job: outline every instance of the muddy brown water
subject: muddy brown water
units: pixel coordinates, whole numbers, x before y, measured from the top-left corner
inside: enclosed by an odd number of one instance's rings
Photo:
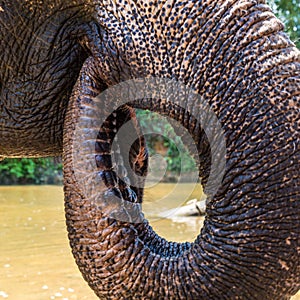
[[[27,300],[62,299],[81,299],[96,300],[97,298],[86,284],[76,266],[69,248],[65,225],[63,202],[63,191],[61,186],[10,186],[0,188],[0,299]],[[144,209],[146,215],[151,219],[151,224],[160,234],[169,239],[179,241],[194,240],[204,219],[200,217],[186,217],[166,219],[160,217],[160,212],[181,205],[183,199],[192,199],[201,193],[199,186],[193,191],[194,187],[189,184],[181,184],[179,188],[171,184],[162,184],[147,188]],[[300,300],[300,293],[298,293],[292,300]]]

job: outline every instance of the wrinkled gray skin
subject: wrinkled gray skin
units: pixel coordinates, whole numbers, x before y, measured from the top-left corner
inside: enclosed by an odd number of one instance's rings
[[[0,107],[0,157],[64,155],[66,213],[70,242],[75,259],[84,277],[100,299],[289,299],[300,287],[300,151],[299,147],[300,53],[282,32],[283,27],[262,1],[209,0],[205,1],[91,1],[22,1],[0,1],[1,60],[0,79],[1,96]],[[93,106],[93,97],[112,85],[129,78],[153,76],[177,80],[191,87],[207,100],[216,114],[224,130],[227,150],[225,175],[221,186],[208,204],[205,226],[194,243],[179,244],[165,241],[156,235],[146,221],[139,223],[121,222],[110,217],[107,206],[111,192],[131,202],[141,202],[142,190],[135,189],[117,180],[110,165],[110,140],[115,129],[134,116],[134,111],[128,106],[116,112],[118,123],[111,118],[100,130],[100,140],[95,145],[100,182],[90,184],[91,190],[97,190],[105,199],[102,205],[86,197],[83,188],[74,175],[72,152],[78,148],[73,134],[83,106]],[[134,103],[136,107],[149,108],[183,122],[197,143],[201,161],[204,165],[199,173],[205,179],[209,170],[209,153],[203,132],[188,116],[188,112],[183,110],[175,112],[173,104],[165,105],[156,99]],[[142,137],[132,147],[130,158],[134,170],[141,175],[146,175],[146,156]],[[86,158],[81,158],[84,166]]]

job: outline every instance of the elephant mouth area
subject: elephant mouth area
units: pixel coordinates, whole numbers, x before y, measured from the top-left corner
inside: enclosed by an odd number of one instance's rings
[[[148,150],[147,174],[145,176],[143,190],[142,210],[145,217],[154,231],[167,240],[179,242],[190,242],[194,241],[202,228],[205,215],[206,199],[201,182],[199,178],[199,161],[198,157],[189,155],[192,150],[197,151],[196,147],[189,149],[182,143],[182,137],[188,145],[194,142],[185,128],[177,122],[165,116],[146,110],[136,109],[136,116]],[[129,162],[132,169],[135,160]]]
[[[215,174],[222,176],[221,167],[225,166],[217,159],[213,160],[215,153],[220,154],[220,134],[215,134],[218,128],[215,119],[205,101],[195,108],[192,103],[197,100],[195,95],[189,92],[187,98],[179,96],[180,92],[176,92],[179,83],[167,83],[165,90],[172,90],[172,94],[149,97],[129,94],[127,90],[137,92],[146,89],[139,87],[140,81],[135,81],[116,87],[110,87],[94,100],[81,106],[77,134],[79,142],[74,144],[74,149],[79,149],[73,153],[77,180],[80,184],[80,188],[87,202],[87,211],[94,211],[93,215],[101,230],[102,239],[107,239],[106,232],[110,230],[115,231],[120,227],[120,235],[125,237],[122,243],[127,245],[130,241],[142,245],[152,253],[167,257],[179,256],[197,246],[201,240],[200,230],[204,218],[195,220],[195,214],[205,210],[199,207],[198,200],[206,202],[201,196],[201,192],[197,193],[194,202],[188,202],[190,195],[197,185],[199,191],[201,187],[210,200],[216,190],[216,181],[211,178]],[[161,196],[152,194],[156,208],[153,207],[153,202],[147,200],[147,193],[162,180],[168,172],[166,163],[167,143],[178,152],[172,159],[180,161],[179,175],[175,183],[175,190],[170,200],[173,204],[165,209],[159,209],[164,203],[158,200],[165,197],[167,190],[165,185],[160,192]],[[175,225],[177,233],[183,237],[174,242],[174,236],[166,236],[169,241],[162,237],[164,233],[158,230],[153,230],[149,223],[155,228],[157,219],[161,219],[164,227],[169,222],[173,209],[178,210],[179,204],[184,204],[189,207],[193,207],[193,212],[188,211],[185,217],[194,219],[187,220],[194,230],[188,238],[184,232],[179,230],[180,225]],[[150,153],[147,143],[151,138],[157,153]],[[190,156],[193,163],[193,168],[187,168],[187,161]],[[181,184],[189,184],[190,188],[185,194]],[[92,158],[91,163],[87,164],[82,162],[84,157]],[[118,99],[115,104],[110,101],[106,101],[103,97]],[[148,123],[142,118],[150,112],[154,115],[148,118]],[[164,127],[173,128],[164,133]],[[164,122],[162,128],[158,126],[158,122]],[[81,152],[82,143],[87,146]],[[209,218],[209,214],[205,214],[206,222]],[[175,147],[169,140],[175,140]],[[216,158],[224,156],[224,151]],[[174,204],[175,195],[178,202]],[[108,103],[107,106],[103,107],[103,103]],[[122,97],[126,100],[122,104]],[[152,87],[154,82],[149,82]],[[127,101],[133,98],[137,100]],[[180,103],[182,97],[184,103]],[[180,139],[181,145],[177,144]]]
[[[203,184],[199,182],[199,173],[209,172],[208,153],[206,157],[206,163],[200,167],[199,155],[191,155],[191,153],[198,153],[197,146],[192,145],[195,141],[184,127],[177,121],[171,118],[130,106],[137,110],[138,120],[138,129],[132,123],[132,118],[121,121],[125,109],[121,106],[111,117],[120,120],[115,123],[117,127],[111,145],[113,161],[110,166],[116,166],[113,175],[103,174],[107,190],[103,193],[107,203],[101,209],[106,211],[107,215],[117,222],[121,226],[129,226],[137,230],[138,239],[153,254],[165,257],[177,257],[189,252],[195,243],[199,243],[200,233],[205,217],[205,203],[203,191]],[[175,147],[170,141],[172,134],[168,133],[167,138],[156,132],[161,130],[150,129],[150,124],[143,119],[143,113],[149,113],[156,119],[154,123],[158,126],[159,121],[166,122],[173,127],[173,140],[180,140],[182,144],[177,146],[177,156],[180,156],[181,169],[189,156],[193,165],[190,169],[182,170],[172,178],[173,183],[164,183],[163,181],[168,180],[167,151],[166,142],[170,142],[169,147]],[[156,152],[150,153],[147,143],[153,143]],[[116,188],[112,188],[110,176],[114,178]],[[96,157],[97,162],[101,162],[103,158]],[[137,136],[133,135],[134,129],[138,131]],[[194,191],[195,198],[191,200],[191,196]],[[103,167],[102,163],[98,163],[99,168]],[[182,138],[187,142],[183,146]],[[209,151],[208,144],[205,151]],[[114,122],[108,119],[109,124]],[[201,148],[202,143],[197,141]]]

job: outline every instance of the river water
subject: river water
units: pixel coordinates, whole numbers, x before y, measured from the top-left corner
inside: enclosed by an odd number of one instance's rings
[[[0,299],[26,300],[67,299],[80,299],[96,300],[97,298],[86,284],[76,266],[69,248],[65,225],[63,202],[63,189],[59,186],[10,186],[0,188]],[[152,225],[158,233],[169,239],[177,241],[192,241],[198,233],[203,221],[203,217],[179,217],[171,219],[161,218],[159,213],[181,205],[183,199],[193,199],[201,194],[199,186],[195,187],[189,184],[183,184],[179,187],[171,184],[161,184],[157,186],[150,187],[146,190],[144,210]],[[300,300],[300,293],[292,299]],[[160,201],[155,200],[161,197]]]

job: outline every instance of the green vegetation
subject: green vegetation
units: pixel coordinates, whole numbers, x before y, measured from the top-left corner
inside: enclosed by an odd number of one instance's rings
[[[298,0],[267,0],[268,3],[272,8],[275,13],[284,24],[285,26],[285,31],[287,32],[291,39],[296,45],[300,50],[300,1]]]
[[[163,117],[156,113],[146,110],[137,110],[137,114],[142,131],[145,133],[149,154],[150,156],[157,153],[163,156],[167,164],[167,168],[166,170],[168,174],[178,175],[181,172],[185,173],[191,170],[196,170],[196,165],[194,160],[189,154],[187,150],[183,144],[180,137],[176,134],[171,124],[169,123],[167,118]]]
[[[5,184],[56,184],[61,183],[62,165],[57,159],[51,158],[38,158],[34,159],[24,158],[18,159],[15,158],[11,159],[6,159],[0,163],[0,185]]]
[[[156,132],[147,135],[147,142],[150,155],[154,155],[157,151],[161,151],[167,163],[167,172],[176,173],[189,171],[195,168],[195,163],[183,146],[179,137],[177,137],[171,125],[167,122],[162,123],[161,119],[158,115],[145,111],[139,111],[138,114],[141,121],[141,126],[147,128],[148,132]],[[6,159],[0,163],[0,184],[11,184],[28,183],[33,184],[54,183],[58,183],[62,172],[62,165],[52,158],[38,159],[30,159],[25,158],[21,159]],[[277,16],[282,20],[285,25],[285,29],[295,44],[300,48],[300,0],[267,0],[268,4],[270,5]],[[181,166],[182,159],[184,164]],[[183,165],[184,170],[180,169]]]

